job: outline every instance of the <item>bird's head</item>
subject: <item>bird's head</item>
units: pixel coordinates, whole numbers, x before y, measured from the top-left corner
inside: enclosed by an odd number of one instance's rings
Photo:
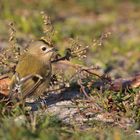
[[[52,56],[54,52],[54,47],[47,42],[43,40],[39,40],[37,41],[36,41],[30,44],[28,48],[27,53],[29,53],[29,54],[34,56],[41,60],[41,61],[45,62],[50,61]]]

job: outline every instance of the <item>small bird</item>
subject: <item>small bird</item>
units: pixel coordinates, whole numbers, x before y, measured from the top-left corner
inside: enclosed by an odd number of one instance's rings
[[[27,50],[20,56],[19,61],[17,65],[15,70],[15,74],[13,75],[11,84],[10,88],[10,92],[9,96],[14,97],[15,92],[19,93],[15,96],[17,96],[23,99],[24,99],[27,97],[32,95],[36,97],[40,97],[45,91],[49,84],[51,77],[52,70],[51,65],[51,58],[54,52],[54,48],[47,42],[43,40],[39,40],[30,44]],[[20,96],[19,94],[20,92],[21,94]]]

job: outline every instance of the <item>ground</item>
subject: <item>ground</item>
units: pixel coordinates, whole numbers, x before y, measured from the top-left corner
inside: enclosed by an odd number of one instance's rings
[[[125,1],[115,0],[102,0],[102,2],[95,0],[91,1],[77,0],[59,0],[19,0],[14,0],[10,2],[7,0],[1,0],[0,11],[0,24],[1,28],[0,33],[0,50],[8,46],[9,34],[9,22],[13,21],[16,29],[16,33],[17,45],[22,48],[26,47],[28,43],[43,36],[43,23],[40,12],[43,11],[50,16],[55,30],[55,34],[53,38],[53,43],[58,49],[60,54],[63,55],[66,48],[71,46],[70,38],[77,40],[83,46],[89,46],[86,58],[81,60],[75,59],[70,60],[74,64],[80,64],[89,67],[89,66],[100,67],[99,73],[103,73],[108,75],[113,79],[122,77],[125,78],[132,76],[140,72],[140,42],[139,38],[140,34],[140,2],[137,0],[129,0]],[[46,107],[39,102],[32,103],[30,102],[27,103],[28,107],[24,108],[15,107],[10,113],[5,112],[7,111],[1,103],[0,135],[1,139],[59,139],[117,139],[139,139],[140,117],[139,103],[140,93],[139,88],[127,91],[116,92],[99,90],[92,87],[89,92],[90,99],[87,99],[80,91],[76,84],[74,87],[72,82],[69,89],[60,93],[55,92],[55,93],[47,95],[45,101]],[[68,74],[72,76],[73,72],[70,68],[65,71],[66,80],[69,78]],[[1,75],[8,70],[0,68]],[[92,80],[98,80],[93,75]],[[32,111],[27,111],[31,107],[32,107]],[[87,80],[83,82],[87,85]]]

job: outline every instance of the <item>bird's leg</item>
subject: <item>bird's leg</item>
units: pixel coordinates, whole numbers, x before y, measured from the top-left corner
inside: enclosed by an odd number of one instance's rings
[[[37,100],[40,104],[40,106],[42,109],[46,109],[47,108],[47,104],[46,100],[42,98],[39,96]]]

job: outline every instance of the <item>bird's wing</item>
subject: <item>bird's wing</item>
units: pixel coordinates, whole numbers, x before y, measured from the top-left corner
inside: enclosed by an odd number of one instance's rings
[[[19,79],[18,75],[15,74],[12,79],[12,82],[10,90],[10,97],[22,99],[24,99],[28,96],[30,96],[30,94],[34,92],[42,82],[42,78],[43,79],[40,75],[29,75],[20,79]],[[34,79],[36,80],[33,80]]]
[[[22,98],[24,99],[29,96],[31,96],[31,93],[32,95],[34,91],[41,85],[43,78],[42,77],[38,75],[34,75],[31,79],[27,79],[29,80],[25,81],[25,83],[23,83],[23,84],[22,88],[23,86],[22,93],[23,97]],[[32,78],[35,77],[36,78],[35,82]]]

